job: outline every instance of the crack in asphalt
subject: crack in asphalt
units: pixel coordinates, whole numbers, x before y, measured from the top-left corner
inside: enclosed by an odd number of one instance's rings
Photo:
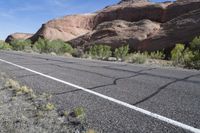
[[[111,76],[109,76],[99,73],[81,69],[70,67],[60,65],[51,63],[41,64],[33,64],[36,65],[50,65],[58,67],[64,69],[70,69],[83,72],[89,73],[101,76],[102,77],[109,78],[113,79],[113,82],[109,84],[101,85],[89,88],[86,89],[94,90],[98,88],[106,87],[108,86],[117,85],[117,82],[120,80],[136,77],[142,75],[156,77],[173,80],[173,81],[170,82],[160,87],[154,92],[141,100],[134,103],[131,105],[137,105],[146,101],[158,94],[163,90],[169,86],[177,82],[183,81],[188,82],[200,84],[200,83],[196,81],[188,80],[189,78],[199,76],[200,74],[192,75],[186,77],[181,79],[179,78],[177,78],[165,76],[153,74],[147,73],[143,71],[150,71],[156,69],[156,68],[145,69],[138,71],[134,71],[117,68],[113,68],[113,67],[107,65],[105,66],[95,66],[85,65],[81,63],[77,62],[68,62],[60,60],[54,59],[50,59],[42,57],[38,57],[32,56],[32,58],[35,58],[45,60],[48,62],[51,61],[57,62],[61,62],[65,64],[72,64],[85,66],[90,67],[98,68],[102,68],[110,70],[120,71],[125,72],[133,73],[135,74],[130,76],[124,77],[120,77],[116,78]],[[80,89],[76,89],[74,90],[68,91],[56,93],[50,93],[53,95],[61,95],[74,92],[81,91]],[[124,66],[126,66],[126,64],[124,65],[119,65],[119,67]],[[27,65],[34,65],[32,64],[24,64]],[[26,76],[22,76],[20,77],[24,77]],[[34,76],[36,75],[31,75]],[[19,55],[18,53],[17,55]],[[94,63],[96,63],[95,61]],[[28,74],[27,76],[29,76]]]
[[[61,62],[65,64],[72,64],[84,66],[88,67],[101,68],[105,68],[103,69],[118,71],[132,73],[136,74],[139,72],[137,71],[128,70],[117,68],[113,68],[113,65],[98,66],[100,65],[94,66],[86,65],[79,62],[74,62],[64,61],[57,59],[50,59],[46,57],[33,56],[29,56],[32,58],[46,60],[47,62],[50,61]],[[155,77],[174,80],[179,80],[179,78],[172,77],[159,75],[155,74],[145,73],[139,73],[142,75]],[[189,82],[193,83],[200,84],[199,82],[190,80],[186,80],[185,82]],[[120,67],[127,66],[127,64],[117,64],[119,68]],[[101,75],[103,74],[88,71],[86,69],[86,72],[89,72],[95,74]],[[13,55],[17,55],[22,56],[22,55],[14,53],[12,53]],[[97,63],[98,62],[93,61],[89,61],[93,63]],[[76,69],[76,70],[83,71],[85,70],[80,69]],[[106,77],[110,78],[114,78],[115,77],[111,77],[107,76]],[[70,70],[72,68],[73,69],[75,68],[69,67]],[[9,55],[11,54],[6,53],[3,54],[7,54]],[[19,62],[20,64],[22,63],[20,62]],[[44,65],[42,64],[41,64],[39,65]],[[51,64],[53,64],[52,62]],[[32,65],[31,63],[30,65]],[[63,67],[62,65],[61,67]],[[102,76],[106,76],[104,75]]]
[[[194,74],[196,75],[191,75],[184,78],[175,80],[164,85],[158,88],[157,91],[156,91],[143,99],[139,101],[132,104],[133,105],[137,105],[142,103],[150,99],[161,92],[161,91],[165,89],[169,86],[177,82],[184,81],[192,77],[200,76],[200,74]]]
[[[140,72],[145,71],[150,71],[155,69],[157,68],[149,68],[151,69],[146,69],[138,71],[138,74],[132,75],[133,76],[123,77],[115,78],[112,83],[104,85],[97,86],[89,88],[86,89],[94,90],[98,88],[107,87],[108,86],[117,85],[117,83],[119,80],[126,79],[138,76],[140,75]],[[61,95],[74,92],[81,91],[80,89],[76,89],[76,90],[69,91],[58,93],[54,93],[51,95]]]

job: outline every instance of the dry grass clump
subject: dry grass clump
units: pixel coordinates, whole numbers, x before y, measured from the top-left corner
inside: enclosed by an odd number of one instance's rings
[[[12,79],[8,79],[0,74],[0,130],[2,132],[6,132],[35,133],[54,132],[73,133],[77,132],[78,133],[93,133],[92,130],[88,130],[86,127],[86,116],[83,108],[75,108],[70,114],[70,111],[64,111],[62,116],[58,111],[59,110],[56,105],[51,102],[52,95],[44,93],[40,94],[35,93],[32,89],[25,85],[21,86],[20,83]],[[75,113],[75,117],[70,115]]]

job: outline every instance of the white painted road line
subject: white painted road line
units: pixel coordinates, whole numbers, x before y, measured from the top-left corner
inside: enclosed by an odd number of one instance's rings
[[[14,66],[36,74],[53,80],[67,85],[84,91],[97,96],[102,98],[113,102],[126,107],[134,110],[144,114],[165,122],[170,124],[184,129],[195,133],[200,133],[200,129],[198,129],[188,125],[182,123],[171,119],[160,115],[155,113],[153,113],[144,109],[134,106],[130,104],[113,98],[102,94],[88,89],[74,84],[70,83],[54,77],[44,74],[28,68],[21,66],[5,60],[1,59],[0,60],[0,61]]]

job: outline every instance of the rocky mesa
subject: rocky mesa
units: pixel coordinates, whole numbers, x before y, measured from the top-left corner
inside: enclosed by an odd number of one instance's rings
[[[80,47],[86,49],[94,44],[102,44],[109,45],[113,48],[120,47],[121,45],[128,44],[132,50],[148,51],[152,51],[164,49],[169,49],[173,48],[176,43],[186,43],[190,41],[195,36],[200,35],[200,0],[178,0],[174,2],[153,3],[146,0],[122,0],[117,4],[107,7],[97,12],[89,14],[72,15],[52,20],[42,25],[42,27],[32,36],[29,38],[33,41],[35,41],[40,37],[50,39],[50,40],[59,39],[69,42],[75,47]]]

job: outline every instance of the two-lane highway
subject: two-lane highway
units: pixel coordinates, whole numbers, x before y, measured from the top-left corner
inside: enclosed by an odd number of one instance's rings
[[[32,54],[17,52],[0,51],[0,70],[4,71],[12,77],[14,77],[21,82],[33,88],[38,92],[42,92],[51,93],[53,96],[53,102],[60,108],[69,110],[75,107],[80,106],[84,107],[86,110],[89,127],[94,128],[106,133],[142,133],[140,132],[165,133],[200,132],[200,71],[192,70],[187,70],[171,68],[147,67],[140,65],[134,65],[123,63],[114,63],[98,61],[93,61],[81,59],[68,58],[46,55]]]

